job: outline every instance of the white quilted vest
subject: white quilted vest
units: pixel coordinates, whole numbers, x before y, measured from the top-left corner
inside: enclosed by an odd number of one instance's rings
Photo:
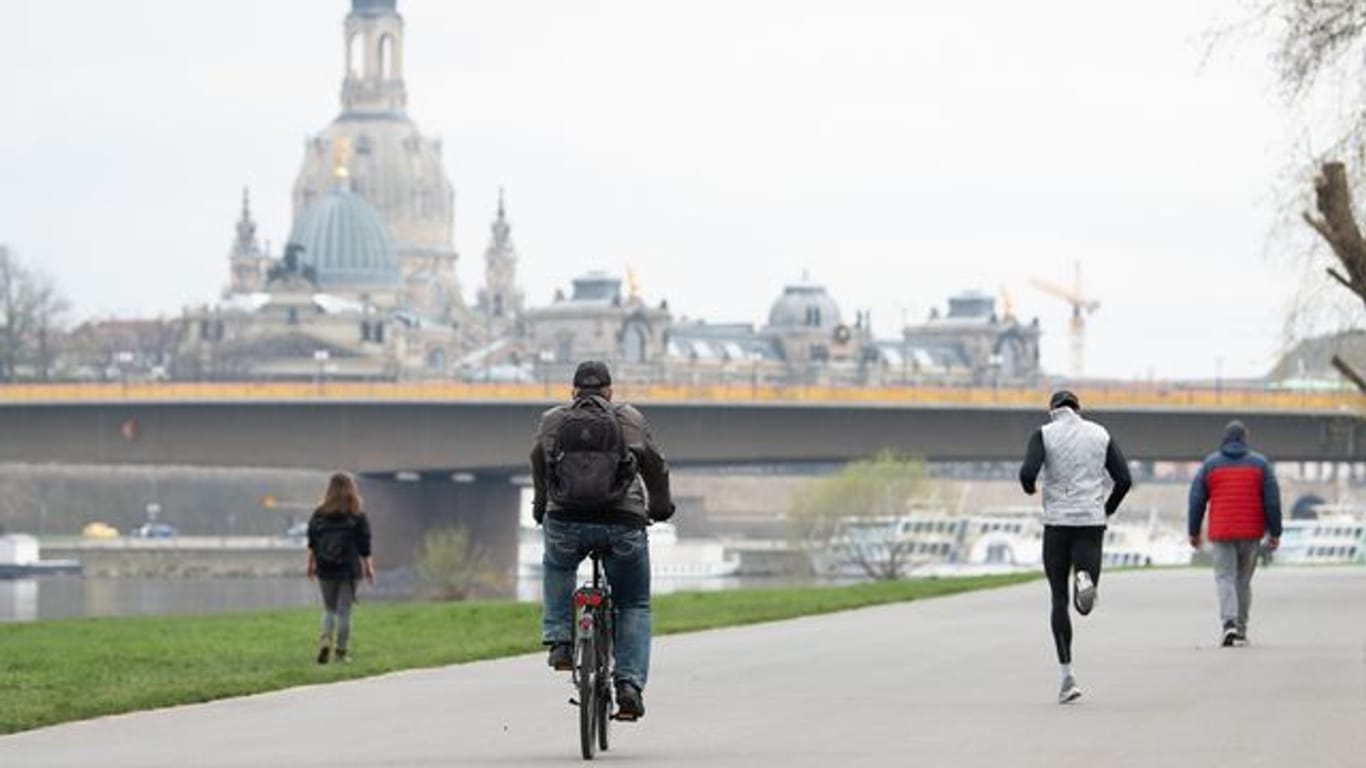
[[[1070,408],[1064,407],[1051,411],[1052,421],[1042,428],[1045,457],[1042,474],[1043,521],[1045,525],[1072,526],[1104,526],[1106,521],[1104,509],[1105,493],[1105,462],[1109,439],[1109,433],[1100,425],[1086,420]]]

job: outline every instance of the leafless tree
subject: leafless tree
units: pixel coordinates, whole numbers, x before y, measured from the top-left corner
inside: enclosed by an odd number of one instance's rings
[[[59,329],[70,306],[59,290],[54,280],[44,272],[26,267],[6,246],[0,244],[0,380],[13,381],[19,378],[20,368],[28,368],[36,378],[47,379],[50,375],[54,360],[52,334]]]
[[[1352,305],[1366,307],[1366,245],[1356,218],[1351,187],[1366,182],[1366,108],[1366,91],[1362,90],[1366,72],[1366,0],[1255,0],[1255,19],[1273,24],[1278,40],[1273,59],[1284,94],[1290,104],[1308,104],[1319,90],[1336,89],[1340,101],[1358,105],[1340,125],[1330,126],[1333,133],[1326,147],[1314,153],[1318,159],[1312,162],[1315,213],[1301,212],[1301,216],[1329,248],[1333,260],[1326,274],[1355,298]],[[1362,378],[1358,370],[1363,361],[1348,361],[1334,357],[1333,364],[1360,387]],[[1302,189],[1309,167],[1295,187]]]
[[[935,489],[922,461],[903,458],[886,451],[870,459],[853,462],[835,475],[816,481],[794,495],[788,515],[789,533],[795,545],[817,556],[827,556],[831,565],[840,568],[847,567],[872,579],[889,580],[901,578],[913,563],[915,543],[899,526],[914,502],[931,499]]]

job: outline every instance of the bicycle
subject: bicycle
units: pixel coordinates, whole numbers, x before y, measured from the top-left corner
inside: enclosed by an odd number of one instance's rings
[[[593,760],[595,748],[605,751],[609,749],[609,728],[613,704],[613,647],[615,627],[613,619],[614,610],[609,587],[603,576],[601,566],[602,551],[595,549],[589,553],[592,561],[592,581],[579,587],[573,594],[576,617],[575,663],[572,672],[572,681],[578,697],[569,701],[578,706],[581,749],[583,760]]]

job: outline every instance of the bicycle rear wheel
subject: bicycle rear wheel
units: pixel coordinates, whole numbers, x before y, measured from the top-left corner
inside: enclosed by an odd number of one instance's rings
[[[591,637],[580,640],[577,645],[576,673],[578,688],[579,724],[582,757],[586,760],[593,760],[597,738],[598,691],[597,670],[597,652],[594,641]]]

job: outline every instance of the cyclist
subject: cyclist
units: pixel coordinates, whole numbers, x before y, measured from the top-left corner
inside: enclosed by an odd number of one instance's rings
[[[1126,462],[1106,428],[1081,417],[1079,399],[1071,391],[1061,390],[1050,396],[1050,422],[1032,433],[1018,477],[1025,493],[1033,495],[1041,468],[1043,475],[1043,563],[1051,591],[1051,626],[1062,677],[1058,703],[1070,703],[1082,695],[1071,670],[1072,627],[1068,607],[1069,578],[1074,581],[1074,603],[1079,615],[1088,615],[1094,607],[1102,558],[1102,547],[1107,519],[1114,514],[1133,483]],[[1107,498],[1103,490],[1106,473],[1114,484]]]
[[[634,720],[644,716],[643,693],[648,673],[651,635],[650,578],[647,525],[673,516],[667,464],[642,414],[631,405],[612,403],[610,369],[600,361],[585,361],[574,372],[571,402],[551,408],[541,416],[530,462],[534,489],[533,516],[544,528],[543,586],[544,598],[542,640],[549,648],[549,665],[559,671],[573,668],[573,594],[578,564],[595,549],[604,553],[603,566],[616,608],[615,683],[619,719]]]

